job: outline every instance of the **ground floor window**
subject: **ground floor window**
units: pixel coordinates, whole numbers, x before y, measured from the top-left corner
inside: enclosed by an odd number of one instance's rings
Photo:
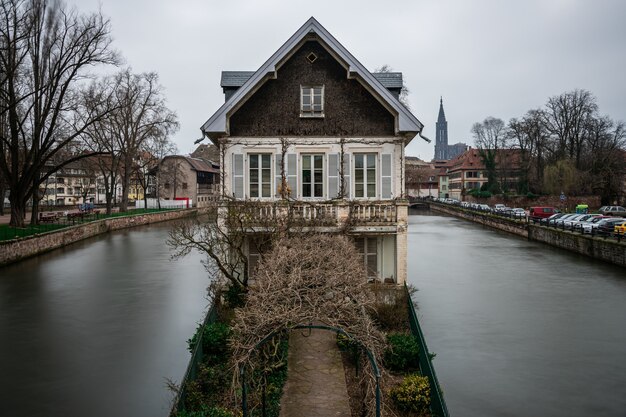
[[[362,262],[366,270],[368,280],[374,280],[378,279],[378,266],[377,237],[360,237],[355,239],[355,243],[357,250],[361,255]]]

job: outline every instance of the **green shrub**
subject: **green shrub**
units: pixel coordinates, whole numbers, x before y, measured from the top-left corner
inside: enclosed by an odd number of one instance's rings
[[[232,309],[242,307],[245,305],[245,296],[246,294],[244,289],[240,286],[230,284],[223,295],[226,305]]]
[[[528,192],[527,194],[527,198],[531,199],[535,199],[539,197],[540,196],[531,192]]]
[[[416,374],[412,374],[405,377],[400,385],[391,389],[389,393],[392,400],[399,410],[414,412],[421,414],[428,414],[430,403],[430,385],[427,377]]]
[[[197,378],[186,383],[185,409],[189,410],[202,410],[206,411],[206,406],[219,404],[223,397],[232,380],[232,372],[226,363],[213,365],[201,364],[198,369]]]
[[[216,322],[210,324],[205,327],[203,335],[203,344],[202,346],[205,357],[209,357],[208,361],[212,363],[220,363],[228,360],[229,350],[228,338],[230,337],[231,331],[229,326],[220,322]],[[199,325],[193,337],[187,341],[189,351],[193,352],[198,341],[202,325]]]
[[[419,346],[416,339],[413,335],[400,333],[392,333],[387,336],[388,345],[384,353],[384,359],[385,365],[389,370],[396,371],[407,371],[413,369],[417,369],[419,366]]]

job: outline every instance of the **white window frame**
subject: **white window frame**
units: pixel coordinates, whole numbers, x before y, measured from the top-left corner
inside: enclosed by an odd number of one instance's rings
[[[370,200],[378,199],[380,182],[378,177],[379,175],[379,154],[375,152],[359,152],[353,154],[352,161],[352,182],[353,196],[355,199]],[[364,156],[364,168],[362,168],[364,181],[363,196],[359,196],[357,192],[357,165],[356,161],[359,156]],[[374,195],[372,196],[368,195],[368,185],[372,185],[367,180],[367,157],[371,155],[374,159]]]
[[[273,168],[272,164],[273,160],[273,154],[268,152],[259,152],[257,153],[248,153],[246,158],[247,162],[246,167],[246,188],[248,197],[252,199],[271,199],[273,196]],[[269,182],[265,184],[269,184],[269,190],[267,195],[263,195],[263,188],[262,173],[264,168],[262,166],[262,156],[268,156],[269,158],[269,168]],[[253,169],[257,170],[257,175],[258,181],[254,183],[251,180],[251,173]],[[258,185],[258,196],[252,196],[252,185],[254,184]],[[258,158],[258,165],[255,169],[251,167],[251,160],[254,158]]]
[[[300,154],[300,165],[299,169],[300,179],[299,183],[300,187],[300,193],[301,198],[306,199],[324,199],[326,193],[325,188],[327,184],[325,180],[325,176],[326,166],[325,162],[326,156],[324,153],[318,153],[313,152],[309,153],[304,153]],[[310,158],[311,168],[311,183],[310,181],[311,189],[311,196],[304,196],[304,160],[306,157]],[[314,160],[316,156],[321,158],[322,165],[321,170],[321,183],[318,184],[321,185],[321,195],[315,195],[314,188],[317,184],[314,180],[315,175]]]
[[[300,85],[300,117],[305,118],[324,118],[324,92],[325,88],[324,85]],[[320,100],[319,109],[315,109],[313,102],[316,96],[320,96]],[[305,105],[305,97],[308,97],[309,104]],[[319,89],[319,93],[315,92]],[[308,106],[309,107],[305,109],[305,106]]]

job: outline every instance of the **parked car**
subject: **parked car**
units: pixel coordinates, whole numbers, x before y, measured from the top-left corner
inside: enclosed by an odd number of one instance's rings
[[[478,210],[485,211],[489,212],[491,209],[489,205],[485,204],[478,204],[477,206]]]
[[[522,208],[512,208],[510,212],[510,216],[513,218],[519,219],[526,218],[527,215],[525,210]]]
[[[590,215],[584,214],[577,214],[563,221],[563,226],[564,228],[573,229],[574,227],[574,223],[579,222],[577,221],[582,221],[590,217]]]
[[[549,217],[553,215],[554,214],[559,212],[559,210],[553,207],[531,207],[529,213],[529,217],[533,219],[540,219]]]
[[[614,225],[614,233],[617,234],[622,235],[626,234],[626,219],[625,221],[619,222],[618,223]]]
[[[502,204],[495,204],[494,207],[493,211],[497,213],[502,212],[507,208],[506,205]]]
[[[557,219],[564,216],[566,214],[564,213],[557,213],[547,218],[540,219],[540,222],[539,220],[540,225],[546,226],[549,225],[549,222],[553,222]]]
[[[597,223],[601,220],[608,217],[597,214],[590,214],[576,221],[572,222],[573,229],[578,231],[582,231],[584,233],[591,233],[593,229],[597,227]]]
[[[561,227],[563,224],[563,222],[577,215],[575,214],[577,213],[569,213],[557,219],[552,223],[552,221],[550,224],[557,227]]]
[[[598,212],[603,215],[612,216],[626,217],[626,208],[625,208],[621,206],[604,206],[600,208]]]
[[[624,221],[622,218],[617,218],[614,217],[605,219],[599,222],[596,231],[601,235],[610,235],[614,233],[615,229],[615,225]]]

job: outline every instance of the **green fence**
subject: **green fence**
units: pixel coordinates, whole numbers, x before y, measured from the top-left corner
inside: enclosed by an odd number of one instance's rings
[[[184,407],[186,395],[186,387],[187,383],[196,379],[198,370],[200,365],[204,360],[203,345],[203,338],[206,327],[216,321],[217,317],[217,308],[214,303],[206,316],[200,331],[197,337],[197,341],[180,386],[178,394],[173,404],[171,415],[175,415],[177,411],[182,411]]]
[[[147,214],[158,212],[176,210],[181,208],[165,208],[161,209],[135,209],[124,212],[116,212],[109,215],[99,212],[71,212],[67,214],[58,214],[53,217],[48,215],[53,213],[49,212],[43,212],[42,214],[47,213],[42,217],[37,225],[27,225],[23,228],[18,228],[4,224],[0,225],[0,241],[17,239],[50,232],[81,224],[113,217],[131,216]]]
[[[431,388],[431,411],[433,416],[442,417],[448,417],[449,415],[435,371],[431,361],[430,353],[428,349],[422,332],[419,323],[408,288],[405,286],[407,297],[410,325],[412,334],[417,338],[419,345],[419,358],[420,370],[423,376],[426,376],[429,380]]]

